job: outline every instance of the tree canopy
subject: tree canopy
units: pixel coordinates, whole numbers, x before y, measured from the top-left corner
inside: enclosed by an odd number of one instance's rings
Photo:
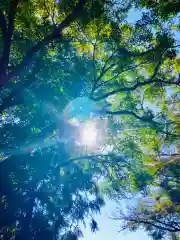
[[[138,198],[138,203],[134,206],[130,206],[124,211],[120,208],[115,218],[119,223],[122,230],[136,230],[141,227],[154,239],[178,239],[180,228],[180,119],[180,74],[179,1],[161,1],[132,0],[128,1],[80,0],[69,1],[41,0],[4,0],[0,5],[0,178],[0,239],[52,239],[75,240],[83,237],[82,226],[88,223],[93,233],[98,230],[97,214],[105,204],[104,195],[118,202],[121,199],[134,199],[135,194]],[[139,19],[131,23],[129,12],[139,13]]]

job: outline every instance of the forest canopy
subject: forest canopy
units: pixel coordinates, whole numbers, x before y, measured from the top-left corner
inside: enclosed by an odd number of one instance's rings
[[[90,228],[94,232],[99,230],[96,216],[106,203],[105,198],[118,202],[122,199],[136,201],[123,210],[120,205],[114,220],[118,221],[121,230],[135,231],[142,228],[153,240],[168,239],[180,240],[180,65],[180,1],[162,0],[118,0],[5,0],[0,2],[0,171],[0,239],[69,240],[76,240],[83,237],[82,225]]]

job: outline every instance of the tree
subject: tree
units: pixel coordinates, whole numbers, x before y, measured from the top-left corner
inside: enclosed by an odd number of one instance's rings
[[[103,204],[103,200],[99,193],[95,183],[89,173],[71,162],[64,145],[59,142],[55,132],[60,123],[52,118],[52,113],[57,116],[56,112],[67,104],[66,98],[71,99],[77,96],[78,92],[72,92],[72,87],[81,88],[81,81],[77,78],[75,69],[80,66],[78,61],[74,68],[77,81],[68,80],[68,76],[74,77],[68,73],[70,65],[78,59],[68,39],[62,39],[62,30],[78,19],[83,17],[83,10],[86,0],[75,3],[70,2],[66,5],[53,1],[29,2],[7,1],[1,6],[1,17],[3,18],[1,36],[4,40],[2,45],[1,68],[1,86],[5,87],[1,91],[2,102],[1,107],[1,132],[3,136],[1,140],[1,152],[3,161],[1,165],[1,233],[4,238],[28,239],[56,239],[61,235],[69,239],[71,234],[75,238],[83,235],[77,225],[83,221],[84,217],[98,211]],[[63,75],[66,80],[66,86],[68,90],[64,90],[64,86],[59,81],[59,77],[63,83]],[[68,51],[72,53],[72,59],[65,58]],[[91,1],[85,11],[85,16],[91,7]],[[42,91],[44,96],[48,90],[47,98],[42,98]],[[45,56],[40,58],[40,49]],[[53,104],[57,105],[55,111],[52,107]],[[57,130],[62,131],[65,126]],[[61,63],[62,69],[58,69]],[[54,143],[52,148],[50,142]],[[95,223],[93,217],[91,222]],[[93,198],[89,199],[88,194]],[[67,69],[63,68],[65,64]]]
[[[17,78],[21,72],[31,64],[35,64],[36,61],[34,55],[41,50],[43,46],[57,41],[62,42],[63,40],[62,33],[64,29],[70,26],[73,22],[83,18],[86,14],[86,22],[91,18],[91,10],[94,16],[103,12],[103,3],[87,1],[83,0],[78,2],[67,3],[51,1],[30,1],[22,2],[18,1],[5,1],[1,7],[1,27],[2,31],[1,36],[3,40],[1,62],[1,86],[3,86],[14,78]],[[14,55],[18,50],[18,55],[14,59]],[[96,11],[92,9],[96,5]],[[89,7],[84,8],[85,4]],[[35,35],[36,30],[38,34]]]
[[[134,192],[139,192],[147,195],[149,186],[155,184],[155,177],[160,176],[158,184],[162,183],[172,205],[178,205],[174,201],[174,193],[169,185],[174,177],[165,166],[162,157],[164,148],[168,145],[178,145],[179,137],[179,46],[170,28],[165,29],[165,24],[159,16],[154,17],[149,13],[143,13],[141,19],[133,25],[127,23],[126,18],[129,9],[133,6],[133,0],[126,4],[120,1],[117,5],[112,1],[47,1],[5,1],[1,6],[1,64],[0,74],[1,84],[0,129],[2,137],[0,141],[2,162],[0,164],[1,176],[1,232],[5,238],[30,239],[56,239],[60,238],[69,239],[76,239],[82,235],[79,225],[90,215],[92,231],[97,230],[98,226],[94,218],[94,214],[99,211],[104,202],[101,193],[105,192],[115,199],[126,198]],[[99,130],[98,140],[95,147],[86,147],[78,143],[81,127],[72,124],[78,122],[79,126],[91,123],[95,124]],[[67,110],[68,106],[74,107],[72,101],[80,97],[78,108],[74,110],[72,116]],[[168,224],[169,213],[152,220]],[[85,98],[89,104],[82,107],[81,101]],[[161,180],[167,175],[167,183]],[[173,216],[178,214],[177,207]],[[160,172],[166,168],[167,173]],[[81,119],[83,115],[87,115],[85,119]],[[179,185],[175,191],[177,196]],[[170,26],[169,19],[166,23]],[[154,108],[155,103],[158,107]]]
[[[154,181],[150,183],[145,182],[144,186],[149,188],[148,195],[140,199],[138,206],[130,207],[125,213],[120,209],[115,219],[123,221],[122,226],[122,230],[128,229],[134,231],[141,227],[146,230],[153,239],[167,239],[172,232],[172,239],[179,236],[180,229],[179,214],[180,214],[179,209],[180,192],[179,191],[179,156],[178,154],[174,156],[168,156],[168,161],[154,176]],[[142,180],[140,184],[143,184]],[[136,182],[136,183],[138,187],[138,182]]]
[[[78,237],[81,232],[77,225],[84,220],[84,215],[93,213],[100,210],[100,208],[104,203],[102,198],[98,192],[96,185],[92,180],[91,174],[81,168],[76,164],[71,163],[70,167],[67,159],[67,156],[63,155],[63,148],[59,147],[60,152],[59,157],[51,152],[31,154],[31,156],[26,155],[16,158],[11,159],[11,164],[9,165],[5,160],[2,164],[1,169],[1,231],[5,238],[15,236],[16,239],[22,239],[26,236],[30,239],[42,239],[46,238],[51,239],[57,238],[61,234],[63,235],[70,231]],[[36,163],[32,162],[32,159],[36,161]],[[59,162],[61,158],[62,164],[60,162]],[[88,193],[91,198],[88,197]]]
[[[158,1],[151,0],[149,1],[145,0],[141,0],[143,1],[139,1],[140,5],[149,9],[155,14],[159,17],[165,20],[172,17],[176,16],[180,10],[179,6],[178,1],[163,1],[163,0],[156,2]]]

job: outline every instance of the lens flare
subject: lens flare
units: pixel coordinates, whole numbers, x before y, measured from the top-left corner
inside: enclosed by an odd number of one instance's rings
[[[82,128],[81,137],[81,141],[83,145],[91,146],[96,144],[97,136],[97,130],[94,124],[92,123],[86,123]]]

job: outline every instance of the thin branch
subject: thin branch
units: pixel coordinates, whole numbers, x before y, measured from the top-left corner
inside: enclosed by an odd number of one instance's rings
[[[116,63],[112,63],[111,65],[102,71],[98,78],[97,77],[94,83],[91,95],[93,94],[96,89],[98,83],[106,72],[113,68],[113,67],[117,65]]]
[[[168,227],[173,228],[177,230],[180,230],[180,229],[177,228],[173,225],[175,224],[176,225],[175,221],[173,224],[173,222],[169,223],[166,223],[156,218],[155,221],[159,223]]]
[[[173,157],[180,156],[180,154],[176,153],[170,154],[164,154],[166,153],[162,154],[164,153],[160,154],[160,157],[166,156],[167,157]]]
[[[116,78],[121,74],[125,72],[130,71],[137,68],[138,67],[144,63],[140,63],[137,65],[124,70],[123,71],[118,73],[114,76],[106,81],[104,81],[98,84],[97,88],[99,88],[107,83],[109,83]]]
[[[118,163],[121,162],[126,163],[126,161],[124,157],[113,154],[97,154],[95,155],[89,155],[81,156],[73,158],[71,158],[70,157],[69,162],[72,162],[84,160],[86,159],[91,160],[95,160],[95,161],[97,160],[103,163],[113,163],[111,162],[116,163],[114,162]],[[111,160],[108,160],[104,159],[108,157],[111,157],[112,158],[112,162]]]
[[[133,222],[142,224],[146,224],[154,226],[156,228],[167,231],[172,232],[176,232],[180,231],[180,229],[173,227],[173,229],[161,226],[151,222],[145,220],[131,219],[133,218],[128,219],[127,217],[127,220]]]
[[[180,229],[174,226],[170,223],[170,224],[160,221],[162,220],[156,219],[155,218],[155,223],[151,221],[148,220],[150,219],[141,218],[143,217],[139,214],[141,213],[136,213],[135,216],[129,215],[131,216],[126,216],[124,213],[120,211],[120,216],[113,219],[118,220],[123,220],[129,222],[134,222],[138,224],[143,224],[147,225],[146,224],[154,226],[156,228],[167,231],[172,232],[176,232],[180,231]],[[133,210],[134,209],[130,209],[132,213]],[[159,224],[158,223],[162,225],[156,225]],[[161,226],[164,225],[166,226]],[[156,223],[157,221],[157,224]]]
[[[157,50],[157,48],[153,48],[143,52],[133,52],[129,51],[126,47],[123,46],[118,48],[119,54],[121,56],[136,57],[140,57],[148,54],[156,50]]]
[[[136,90],[139,86],[140,87],[150,84],[157,83],[161,83],[173,85],[177,85],[180,83],[178,82],[167,81],[160,79],[154,79],[156,76],[160,67],[162,62],[162,58],[165,51],[164,50],[161,54],[160,60],[158,62],[151,77],[147,80],[143,82],[137,82],[134,86],[130,87],[123,87],[116,89],[101,96],[97,97],[92,97],[91,95],[91,99],[95,101],[99,101],[104,99],[115,94],[122,92],[127,92]]]
[[[96,79],[96,69],[95,58],[95,54],[97,42],[97,39],[96,41],[93,45],[93,80],[95,83]]]
[[[145,122],[157,125],[158,124],[160,123],[155,122],[151,116],[140,116],[138,115],[134,112],[130,110],[122,110],[116,111],[112,112],[114,111],[108,111],[108,110],[104,112],[105,114],[114,115],[129,115],[135,117],[135,118],[144,122]]]
[[[97,97],[91,97],[91,99],[95,101],[99,101],[104,99],[115,94],[122,92],[126,92],[133,91],[140,87],[151,84],[156,83],[161,83],[167,85],[165,84],[172,85],[179,85],[179,82],[172,82],[171,80],[167,81],[157,78],[158,79],[152,80],[150,79],[144,82],[137,82],[134,86],[130,87],[125,87],[119,88],[110,92],[107,93],[101,96]]]
[[[169,48],[176,48],[180,47],[180,44],[176,45],[175,45]]]
[[[109,64],[109,62],[114,56],[114,51],[111,55],[106,61],[99,76],[94,80],[93,88],[92,88],[90,96],[92,96],[97,86],[97,85],[105,73],[109,70],[114,66],[117,64],[112,63],[114,64],[112,64],[107,68],[106,69],[108,62]]]
[[[160,132],[169,136],[173,137],[177,138],[175,137],[180,138],[180,135],[178,134],[171,133],[161,130]]]

